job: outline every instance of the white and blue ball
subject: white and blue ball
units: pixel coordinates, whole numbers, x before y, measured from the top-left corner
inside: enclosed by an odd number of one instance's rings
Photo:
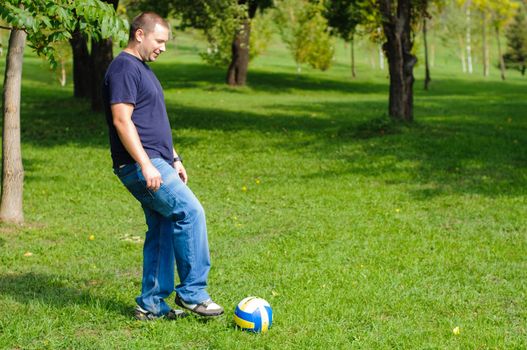
[[[264,333],[272,326],[273,314],[271,306],[266,300],[256,297],[247,297],[240,302],[235,309],[234,320],[237,326],[244,330]]]

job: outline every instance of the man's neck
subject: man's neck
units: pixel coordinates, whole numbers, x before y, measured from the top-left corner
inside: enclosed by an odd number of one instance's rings
[[[142,61],[144,60],[142,58],[136,49],[132,47],[128,46],[123,50],[123,51],[128,53],[136,57]]]

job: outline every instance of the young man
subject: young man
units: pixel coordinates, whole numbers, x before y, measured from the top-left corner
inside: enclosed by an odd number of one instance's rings
[[[169,27],[166,21],[155,13],[147,12],[136,17],[131,24],[129,42],[126,48],[112,61],[105,75],[103,91],[114,171],[126,188],[141,204],[144,211],[148,228],[144,242],[142,290],[136,301],[138,305],[134,316],[142,321],[163,317],[174,319],[185,315],[184,311],[171,309],[165,300],[174,290],[174,259],[176,263],[180,284],[175,287],[177,305],[202,316],[217,316],[223,314],[223,308],[212,301],[206,290],[210,263],[205,216],[202,206],[187,185],[187,173],[172,144],[172,133],[167,114],[161,85],[146,63],[155,61],[160,54],[166,50],[166,43],[169,38]]]

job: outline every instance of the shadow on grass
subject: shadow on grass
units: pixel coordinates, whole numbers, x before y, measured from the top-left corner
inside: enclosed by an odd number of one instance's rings
[[[314,92],[318,91],[325,92],[355,93],[366,94],[382,94],[388,92],[388,84],[369,83],[366,84],[359,81],[351,81],[323,78],[318,77],[314,75],[279,72],[272,72],[260,70],[251,70],[248,74],[248,86],[252,91],[279,94],[291,93],[293,90]],[[211,85],[220,85],[216,89],[233,93],[243,93],[244,89],[230,88],[224,85],[226,71],[224,69],[207,66],[200,64],[180,64],[160,63],[152,66],[158,77],[162,77],[162,84],[165,89],[178,89],[204,87],[210,88]]]
[[[275,93],[285,93],[293,89],[350,92],[348,100],[324,102],[320,100],[299,104],[262,103],[259,110],[249,111],[223,109],[217,106],[199,107],[181,105],[169,100],[167,105],[178,143],[186,147],[202,141],[194,138],[182,139],[176,135],[179,128],[199,130],[218,130],[232,135],[240,131],[249,131],[259,134],[279,136],[282,140],[271,145],[277,152],[288,151],[302,152],[311,157],[337,162],[329,171],[322,170],[306,176],[317,177],[354,173],[369,177],[378,177],[389,183],[405,183],[413,186],[414,195],[422,199],[451,192],[484,194],[490,196],[524,194],[527,187],[526,170],[527,123],[525,116],[527,105],[524,95],[525,85],[518,82],[474,82],[463,80],[440,80],[429,93],[417,90],[415,104],[416,123],[409,127],[393,127],[386,116],[387,98],[363,99],[354,95],[353,91],[364,94],[384,92],[385,86],[366,83],[325,80],[304,76],[256,71],[251,74],[251,89]],[[43,89],[25,89],[24,94],[22,137],[24,142],[42,147],[70,144],[108,149],[107,129],[103,114],[90,113],[88,102]],[[160,65],[155,68],[165,87],[182,88],[208,83],[205,89],[211,89],[211,83],[223,87],[223,70],[197,64]],[[244,98],[257,99],[247,90],[232,90]],[[306,136],[297,142],[290,139],[291,132]],[[240,149],[247,145],[241,142]]]
[[[85,281],[74,281],[77,287],[73,288],[66,285],[61,276],[36,273],[27,273],[23,274],[16,274],[0,275],[0,294],[9,296],[21,303],[27,304],[33,301],[37,301],[58,308],[62,308],[74,305],[83,305],[95,307],[101,307],[112,313],[129,317],[132,313],[133,306],[108,298],[100,297],[89,291],[89,282]],[[72,283],[68,279],[67,284]]]

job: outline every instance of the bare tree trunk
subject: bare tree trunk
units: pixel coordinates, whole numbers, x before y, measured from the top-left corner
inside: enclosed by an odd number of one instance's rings
[[[102,92],[102,87],[104,76],[109,65],[113,59],[113,43],[110,37],[109,39],[98,40],[92,40],[91,63],[91,107],[93,111],[102,111],[104,107]],[[119,0],[102,0],[107,3],[113,5],[115,11],[117,9]]]
[[[21,152],[20,127],[20,111],[21,85],[23,58],[23,54],[27,33],[21,30],[12,30],[10,36],[5,71],[3,98],[3,127],[2,150],[2,188],[0,210],[0,222],[21,223],[24,221],[23,210],[23,187],[24,173]]]
[[[356,78],[355,62],[354,47],[354,36],[353,33],[350,42],[351,63],[351,68],[352,78]]]
[[[102,111],[104,107],[102,92],[102,86],[105,73],[109,65],[113,59],[113,44],[111,39],[104,39],[99,41],[93,40],[92,43],[92,63],[91,70],[92,74],[91,81],[92,81],[91,88],[91,107],[93,111]]]
[[[490,64],[489,59],[489,53],[487,39],[487,15],[483,9],[482,12],[482,38],[483,60],[483,73],[484,77],[488,77],[490,72],[489,69]]]
[[[423,18],[423,37],[424,43],[425,63],[425,74],[424,89],[427,90],[429,89],[429,85],[431,81],[429,64],[428,53],[427,32],[427,20],[425,16]]]
[[[430,67],[433,68],[435,67],[435,46],[434,42],[432,42],[431,47],[430,63]]]
[[[246,84],[247,75],[249,60],[249,52],[250,26],[250,19],[245,19],[242,23],[241,29],[237,32],[232,44],[232,58],[228,69],[226,83],[232,86],[242,86]]]
[[[92,76],[91,71],[91,57],[88,49],[86,37],[77,29],[73,34],[70,40],[70,44],[72,48],[73,60],[73,73],[74,97],[83,98],[87,98],[91,97]]]
[[[61,58],[60,61],[61,74],[59,80],[61,87],[64,87],[66,84],[67,80],[65,64],[64,59]]]
[[[380,70],[384,70],[385,66],[384,63],[384,56],[383,49],[382,45],[379,45],[378,48],[379,64]]]
[[[467,63],[468,73],[471,74],[473,73],[472,57],[471,50],[471,12],[470,8],[471,4],[470,0],[466,2],[466,45]]]
[[[499,26],[497,26],[495,27],[496,31],[496,34],[498,50],[498,54],[500,63],[501,79],[504,80],[505,80],[505,64],[501,49],[500,39]]]
[[[463,39],[461,35],[458,36],[458,37],[460,53],[459,55],[461,62],[462,68],[462,72],[465,73],[467,72],[466,62],[465,55],[465,45]]]
[[[411,26],[412,0],[401,0],[397,1],[397,8],[396,15],[393,14],[392,7],[392,0],[379,0],[380,9],[382,17],[382,23],[387,41],[384,45],[384,49],[388,59],[390,78],[389,114],[393,119],[401,121],[410,122],[413,120],[413,85],[414,79],[413,72],[413,68],[417,61],[416,57],[411,52],[413,44]]]

